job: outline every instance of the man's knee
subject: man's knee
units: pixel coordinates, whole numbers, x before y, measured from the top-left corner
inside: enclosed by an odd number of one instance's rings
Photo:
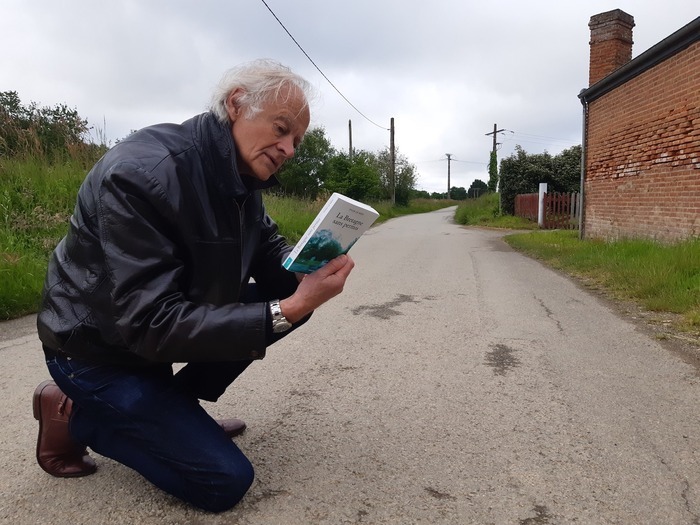
[[[248,491],[254,480],[254,469],[250,462],[245,457],[241,457],[236,460],[220,467],[216,472],[209,472],[203,477],[201,472],[197,473],[197,479],[193,480],[191,488],[188,492],[188,498],[192,504],[211,512],[222,512],[233,508],[243,497]]]

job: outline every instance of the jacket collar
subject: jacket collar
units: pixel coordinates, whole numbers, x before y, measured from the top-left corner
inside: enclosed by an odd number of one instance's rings
[[[251,177],[241,175],[237,167],[236,150],[232,134],[228,125],[220,122],[211,111],[194,117],[198,124],[194,128],[194,140],[197,148],[210,169],[212,180],[220,192],[227,197],[244,198],[252,192],[272,187],[280,183],[274,175],[265,182]]]

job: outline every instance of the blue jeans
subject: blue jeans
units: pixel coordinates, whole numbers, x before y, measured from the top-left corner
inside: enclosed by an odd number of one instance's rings
[[[67,396],[73,400],[74,408],[70,423],[70,431],[75,440],[88,446],[96,452],[134,469],[159,488],[183,500],[208,511],[218,512],[230,509],[244,496],[254,480],[254,470],[247,458],[200,405],[198,398],[215,400],[252,361],[217,363],[190,363],[175,374],[170,364],[138,368],[95,364],[47,352],[47,363],[51,376]]]

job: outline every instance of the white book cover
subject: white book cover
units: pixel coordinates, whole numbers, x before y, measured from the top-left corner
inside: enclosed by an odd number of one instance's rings
[[[373,223],[379,216],[378,212],[371,207],[365,204],[334,192],[284,262],[283,267],[290,271],[309,274],[320,268],[337,256],[347,253],[359,238]]]

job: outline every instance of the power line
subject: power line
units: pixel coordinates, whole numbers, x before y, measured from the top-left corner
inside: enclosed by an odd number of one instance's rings
[[[292,40],[307,58],[311,63],[335,90],[355,111],[368,121],[378,127],[385,130],[389,130],[389,128],[385,128],[372,120],[365,115],[353,104],[343,94],[323,72],[293,36],[269,6],[265,0],[261,0],[262,2],[269,11]]]
[[[531,137],[531,139],[524,138],[523,140],[527,142],[551,144],[554,142],[570,145],[576,145],[576,142],[570,140],[552,137],[538,135],[519,132],[511,130],[504,130],[514,135],[522,137]]]
[[[483,161],[479,161],[463,160],[454,158],[451,153],[451,162],[457,162],[471,164],[476,164],[481,165],[488,166],[488,162]],[[413,164],[421,164],[428,163],[443,162],[448,159],[444,157],[442,158],[429,160],[425,160],[413,162]]]
[[[488,162],[480,161],[474,161],[464,160],[452,158],[452,161],[466,163],[473,164],[484,165],[488,166],[489,163]]]
[[[464,160],[456,159],[451,153],[451,161],[456,162],[468,164],[475,164],[484,166],[488,166],[488,162],[480,161],[476,161]],[[448,159],[445,157],[442,158],[429,160],[425,160],[412,162],[414,164],[423,164],[432,163],[443,162]]]

